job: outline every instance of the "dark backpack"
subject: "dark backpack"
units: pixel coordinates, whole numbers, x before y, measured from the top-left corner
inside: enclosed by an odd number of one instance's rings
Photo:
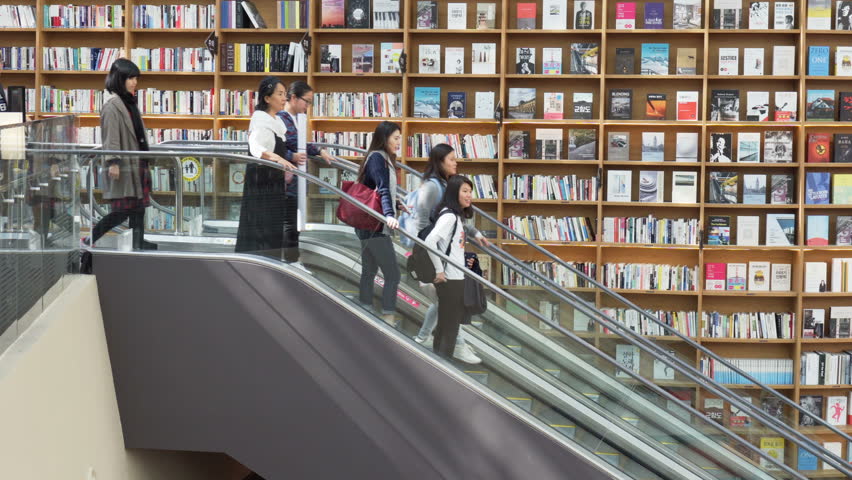
[[[437,274],[433,263],[426,249],[419,244],[415,244],[410,255],[407,260],[406,265],[406,269],[412,278],[423,283],[433,283]],[[437,217],[436,219],[417,233],[418,239],[425,240],[434,228],[437,221]],[[448,257],[452,246],[452,242],[456,232],[457,222],[454,222],[453,229],[445,253]],[[455,214],[449,210],[441,213],[438,218],[443,214]]]

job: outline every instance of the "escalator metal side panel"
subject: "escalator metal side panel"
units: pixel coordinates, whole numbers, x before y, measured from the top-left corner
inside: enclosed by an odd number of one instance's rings
[[[270,480],[278,478],[343,478],[470,479],[564,478],[566,471],[585,479],[613,478],[441,368],[412,353],[414,347],[403,344],[311,286],[279,270],[248,260],[94,252],[94,263],[126,447],[226,452]]]

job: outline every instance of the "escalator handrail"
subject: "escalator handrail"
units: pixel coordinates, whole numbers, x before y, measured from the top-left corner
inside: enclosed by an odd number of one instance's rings
[[[477,275],[469,273],[464,265],[458,264],[442,252],[433,251],[418,238],[400,230],[402,234],[456,268],[485,287],[494,291],[517,305],[535,318],[544,322],[573,340],[583,345],[601,359],[663,397],[673,401],[679,401],[678,399],[658,386],[630,370],[624,369],[621,364],[580,337],[549,319],[542,316],[539,312],[489,281]],[[742,444],[759,456],[763,457],[798,478],[804,478],[784,464],[777,461],[751,444],[704,415],[689,405],[682,405],[686,410],[704,420],[709,425]],[[298,169],[289,171],[337,194],[384,224],[386,221],[384,217],[358,201],[335,186],[324,182],[320,179]],[[171,157],[176,152],[167,152],[107,150],[100,150],[86,153],[99,156],[114,155],[146,155],[152,157]],[[249,156],[222,153],[214,155],[218,158],[234,160],[249,163],[254,163],[282,170],[282,166],[276,163]],[[683,368],[673,363],[670,356],[660,354],[653,350],[647,350],[644,345],[637,345],[656,359],[679,371]],[[54,154],[80,154],[79,150],[52,149]],[[596,311],[585,302],[582,302],[581,307],[595,315],[605,316],[602,312]],[[545,284],[538,282],[542,288],[555,296],[561,295]],[[792,442],[799,444],[785,432],[776,432]],[[846,472],[844,462],[839,461],[838,470]],[[812,452],[819,458],[825,458],[818,449]],[[811,451],[812,446],[807,442],[806,450]],[[714,381],[705,377],[702,382]],[[45,153],[36,149],[35,153]],[[631,339],[624,339],[635,344]],[[847,471],[852,476],[852,470]],[[833,460],[829,457],[826,461]]]

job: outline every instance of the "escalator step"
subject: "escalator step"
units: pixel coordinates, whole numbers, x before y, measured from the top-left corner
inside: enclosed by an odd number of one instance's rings
[[[573,439],[575,436],[577,430],[576,426],[571,425],[555,424],[550,424],[550,426],[563,435],[569,438]]]
[[[504,397],[508,400],[513,403],[527,412],[532,412],[532,399],[524,397]]]
[[[488,386],[489,373],[482,371],[477,371],[467,370],[463,372],[478,382],[484,385]]]
[[[595,451],[595,455],[614,466],[619,467],[620,465],[620,459],[621,455],[619,453],[601,452]]]

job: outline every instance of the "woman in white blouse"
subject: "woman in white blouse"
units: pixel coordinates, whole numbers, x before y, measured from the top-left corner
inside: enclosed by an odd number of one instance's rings
[[[286,184],[292,177],[292,173],[266,166],[255,164],[247,164],[235,251],[256,253],[280,259],[284,242],[284,233]],[[286,131],[284,124],[275,114],[284,109],[286,101],[286,87],[276,76],[267,76],[260,83],[257,96],[258,102],[251,118],[248,133],[249,152],[254,157],[279,163],[289,170],[296,167],[283,158],[285,149]]]

